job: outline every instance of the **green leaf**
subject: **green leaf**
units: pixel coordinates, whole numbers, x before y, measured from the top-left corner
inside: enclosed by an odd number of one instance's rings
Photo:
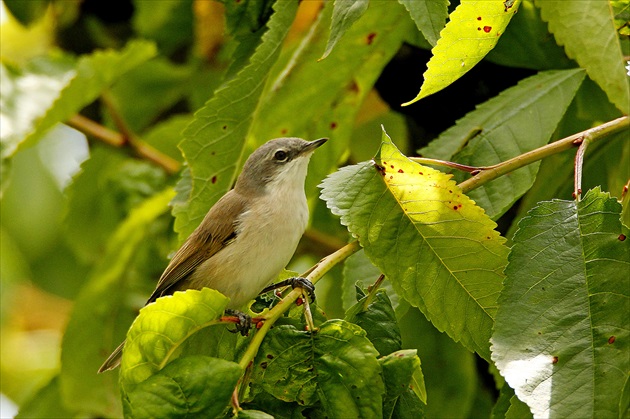
[[[186,203],[176,202],[172,214],[176,217],[175,228],[181,240],[187,237],[197,226],[210,207],[231,187],[243,157],[243,151],[250,127],[268,72],[275,61],[296,11],[297,3],[293,1],[275,2],[276,11],[269,20],[267,32],[262,36],[262,41],[246,66],[214,95],[195,115],[194,119],[185,131],[180,147],[189,165],[191,186],[190,194]]]
[[[311,406],[319,399],[329,417],[380,417],[382,410],[382,397],[384,386],[380,376],[381,368],[376,358],[378,354],[360,327],[342,320],[335,319],[323,323],[316,333],[300,331],[291,326],[277,326],[268,333],[261,346],[255,361],[253,376],[253,382],[267,392],[284,401],[297,401],[300,405]]]
[[[318,183],[327,175],[335,170],[341,159],[345,158],[355,126],[355,121],[364,101],[383,69],[399,49],[408,33],[416,30],[403,7],[396,2],[378,1],[372,3],[361,19],[350,28],[336,46],[334,53],[324,60],[318,61],[326,42],[331,3],[322,11],[316,26],[300,43],[296,48],[281,56],[273,72],[274,76],[268,84],[252,129],[253,144],[259,145],[273,137],[293,136],[309,139],[328,137],[332,139],[312,156],[305,188],[307,194],[314,194]]]
[[[508,250],[503,244],[505,240],[494,230],[496,226],[473,201],[464,195],[448,175],[412,162],[400,153],[384,132],[382,145],[373,162],[343,168],[322,182],[322,196],[333,213],[341,216],[341,221],[359,240],[369,258],[392,282],[398,294],[422,311],[437,328],[489,360],[489,339],[496,309],[496,299],[501,288],[502,271],[507,261]]]
[[[409,12],[418,29],[433,48],[439,39],[441,30],[444,28],[448,14],[448,10],[449,0],[398,0]]]
[[[111,397],[117,390],[116,375],[96,373],[105,356],[114,344],[111,337],[113,328],[129,324],[129,314],[121,309],[125,303],[123,281],[140,246],[146,238],[157,217],[169,210],[167,205],[173,194],[170,188],[147,200],[132,211],[125,221],[121,223],[109,240],[105,254],[77,298],[63,338],[62,346],[60,382],[63,399],[67,406],[77,411],[90,412],[98,416],[121,416],[120,406],[117,400]],[[99,333],[96,328],[101,328],[104,334],[110,336],[109,341],[97,338]],[[91,333],[86,333],[86,329],[96,329]]]
[[[532,413],[528,406],[516,397],[516,396],[510,397],[510,405],[505,415],[505,419],[526,419],[533,418]]]
[[[268,414],[264,412],[257,410],[242,410],[238,412],[236,417],[242,419],[274,419],[274,416]]]
[[[357,303],[347,310],[345,320],[359,326],[366,331],[367,336],[381,356],[387,355],[393,352],[400,350],[402,342],[395,312],[385,290],[380,289],[372,294],[364,295],[360,288],[357,288]]]
[[[275,0],[249,0],[241,1],[219,0],[225,5],[226,11],[226,19],[227,29],[229,33],[240,38],[260,30],[268,20],[272,13],[272,6]]]
[[[630,113],[630,87],[624,66],[623,55],[618,35],[613,24],[613,16],[610,3],[597,0],[563,1],[546,1],[536,0],[536,4],[541,10],[541,16],[549,25],[549,31],[553,33],[559,45],[563,45],[568,56],[578,62],[586,71],[590,78],[596,82],[606,93],[609,99],[613,103],[625,114]]]
[[[417,350],[413,349],[406,349],[397,351],[379,359],[383,372],[384,382],[386,389],[386,399],[392,399],[400,397],[407,388],[411,388],[419,399],[426,404],[427,398],[423,374],[422,373],[420,359],[417,355]]]
[[[177,359],[167,365],[161,370],[137,385],[134,389],[123,396],[126,417],[139,418],[188,418],[195,417],[214,418],[221,414],[229,405],[233,391],[242,373],[241,367],[236,363],[221,359],[202,356],[191,356]]]
[[[135,207],[162,188],[166,180],[164,172],[155,166],[136,159],[127,158],[116,150],[95,147],[92,151],[91,157],[82,164],[80,173],[74,177],[72,184],[67,188],[68,198],[64,222],[67,241],[74,251],[83,261],[93,263],[101,259],[109,239],[119,222]]]
[[[174,64],[164,57],[160,56],[143,63],[130,71],[112,87],[110,97],[115,107],[133,132],[139,133],[153,123],[161,114],[183,98],[188,88],[188,83],[194,72],[193,68]],[[141,1],[140,3],[148,5],[172,4],[168,1],[156,3]],[[181,133],[177,141],[181,141]]]
[[[475,396],[482,384],[479,379],[476,364],[476,356],[452,340],[445,334],[440,332],[415,308],[411,308],[400,320],[400,326],[403,338],[403,348],[417,348],[418,355],[422,361],[422,370],[426,385],[428,403],[425,409],[427,418],[474,417],[472,409]],[[419,399],[413,394],[414,399]]]
[[[77,413],[69,410],[63,405],[60,391],[59,376],[55,376],[50,382],[40,389],[27,401],[21,405],[18,413],[14,419],[41,418],[65,418],[78,417]]]
[[[56,123],[64,121],[76,113],[97,98],[103,90],[111,85],[124,74],[152,57],[157,53],[154,43],[139,40],[130,42],[122,51],[106,50],[98,51],[90,55],[82,56],[77,62],[72,72],[64,76],[63,88],[52,106],[45,108],[45,115],[38,121],[34,130],[30,132],[20,145],[25,145],[37,140],[42,134]]]
[[[428,69],[424,74],[424,82],[418,95],[412,100],[403,104],[403,106],[409,105],[446,87],[462,76],[476,65],[489,51],[493,49],[500,37],[504,32],[513,15],[517,12],[520,0],[486,0],[481,2],[473,0],[462,0],[451,16],[436,45],[432,50],[433,56],[427,65]]]
[[[582,69],[565,70],[541,72],[522,81],[518,85],[504,91],[496,97],[487,101],[468,114],[421,151],[424,156],[446,160],[453,160],[459,163],[478,167],[493,165],[517,156],[547,144],[574,97],[585,75]],[[490,218],[496,219],[508,210],[533,184],[538,171],[539,163],[533,163],[499,178],[470,192],[470,196],[479,206],[483,207]],[[461,182],[467,176],[457,173],[456,180]]]
[[[138,384],[144,381],[165,367],[177,353],[188,338],[200,330],[210,326],[221,324],[220,318],[230,300],[217,291],[209,288],[204,288],[200,290],[190,290],[159,298],[155,302],[144,307],[133,323],[128,333],[121,364],[121,384],[126,392],[132,391]]]
[[[540,11],[534,4],[534,0],[523,0],[519,7],[518,12],[513,18],[506,30],[493,50],[489,52],[485,59],[507,67],[524,68],[539,70],[561,69],[575,67],[575,63],[567,57],[563,49],[556,44],[555,40],[549,33],[547,25],[540,17]]]
[[[141,37],[154,40],[165,54],[169,54],[179,47],[186,43],[190,43],[193,37],[193,25],[194,21],[193,8],[193,0],[174,0],[154,2],[149,2],[141,0],[133,0],[134,13],[132,19],[132,26],[136,33]],[[150,77],[150,72],[144,74]]]
[[[539,204],[519,224],[506,271],[505,287],[500,298],[492,344],[492,357],[500,371],[521,400],[527,403],[535,416],[617,417],[620,398],[630,365],[630,348],[626,314],[630,309],[630,297],[627,282],[630,265],[630,241],[624,239],[630,233],[619,221],[621,206],[616,200],[598,189],[589,191],[580,202],[556,200]]]
[[[31,0],[27,1],[21,0],[4,0],[3,3],[11,13],[22,25],[27,26],[43,17],[45,14],[51,0]]]
[[[321,59],[326,58],[330,53],[339,40],[352,25],[361,18],[368,8],[369,4],[369,0],[335,0],[334,3],[330,33],[324,54],[322,55]]]

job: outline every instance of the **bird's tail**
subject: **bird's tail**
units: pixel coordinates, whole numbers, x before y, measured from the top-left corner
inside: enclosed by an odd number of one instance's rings
[[[102,373],[106,371],[111,370],[119,366],[121,361],[122,353],[125,344],[124,340],[112,353],[106,360],[100,368],[99,367],[98,373]]]

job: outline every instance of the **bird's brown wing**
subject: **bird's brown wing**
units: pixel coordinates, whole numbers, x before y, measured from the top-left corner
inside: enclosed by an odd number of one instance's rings
[[[186,281],[196,268],[231,242],[236,236],[236,227],[238,216],[246,210],[246,206],[241,198],[232,190],[225,195],[213,206],[197,229],[193,232],[174,256],[160,278],[155,290],[147,301],[147,305],[160,297],[171,293],[178,289],[187,289],[181,286],[181,281]]]

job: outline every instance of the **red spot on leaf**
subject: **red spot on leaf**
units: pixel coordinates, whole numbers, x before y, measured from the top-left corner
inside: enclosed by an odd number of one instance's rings
[[[552,364],[557,364],[559,359],[557,358],[559,357],[555,356],[552,359]]]
[[[454,205],[453,208],[454,210],[458,210],[458,206],[456,205]]]
[[[381,166],[376,163],[374,163],[375,167],[380,174],[384,176],[386,172],[386,171],[385,167]]]
[[[376,33],[374,32],[372,32],[367,35],[366,41],[368,45],[371,45],[373,41],[376,36]]]
[[[485,33],[489,33],[492,29],[492,27],[490,26],[484,26],[483,29]]]
[[[452,190],[448,190],[450,191],[448,192],[452,194],[453,193]]]
[[[480,17],[479,15],[477,18],[478,21],[481,21],[482,19],[481,15]]]
[[[618,238],[620,241],[624,241],[626,238],[627,237],[623,234],[620,234],[618,237]]]
[[[267,356],[266,354],[266,358],[271,359],[275,358],[274,357],[272,354],[268,354]]]
[[[331,122],[330,127],[330,129],[335,129],[337,127],[337,123],[335,122]]]
[[[288,129],[284,128],[281,130],[281,134],[284,135],[286,135],[288,133]]]
[[[615,342],[616,338],[614,335],[612,336],[610,336],[609,340],[608,338],[608,343],[611,344],[613,344]]]
[[[404,172],[401,168],[400,170],[399,168],[398,173],[404,173]]]
[[[394,169],[394,165],[390,165],[391,168]]]
[[[480,31],[481,31],[481,27],[477,27],[477,30]]]
[[[211,183],[214,184],[216,183],[217,179],[216,175],[215,177],[214,175],[211,179]]]
[[[260,365],[262,369],[266,369],[268,365],[268,363],[266,362],[262,362]]]
[[[228,126],[227,125],[223,125],[222,128],[223,130],[227,130]]]
[[[393,176],[390,176],[390,179],[393,179]]]
[[[423,175],[423,172],[420,171],[419,174],[422,175]]]

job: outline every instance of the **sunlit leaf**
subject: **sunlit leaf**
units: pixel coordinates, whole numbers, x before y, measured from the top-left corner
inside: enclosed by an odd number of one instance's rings
[[[258,353],[253,374],[257,383],[267,392],[284,401],[296,401],[302,405],[314,405],[319,399],[329,417],[380,417],[382,409],[383,382],[380,376],[381,369],[376,358],[378,354],[360,327],[342,320],[331,320],[322,324],[317,333],[300,331],[290,326],[277,326],[268,333]]]
[[[195,417],[214,418],[221,414],[229,405],[233,391],[242,373],[242,368],[236,363],[216,358],[201,356],[190,356],[175,360],[167,365],[155,375],[140,383],[131,391],[124,394],[123,398],[126,417],[139,418],[188,418]]]
[[[116,230],[109,240],[105,254],[77,298],[63,338],[62,346],[60,383],[62,395],[67,406],[77,411],[90,412],[100,416],[121,416],[119,401],[111,398],[111,394],[117,392],[118,383],[114,374],[97,374],[96,372],[107,354],[115,344],[110,340],[106,342],[97,336],[101,332],[111,336],[115,327],[125,327],[131,319],[126,311],[121,310],[125,303],[122,281],[127,273],[133,259],[142,243],[146,238],[156,218],[168,211],[168,201],[173,197],[173,191],[169,189],[149,199],[133,210],[127,218]],[[95,328],[92,332],[86,334],[86,328]]]
[[[177,202],[172,211],[176,218],[175,229],[183,241],[197,226],[210,207],[232,186],[242,159],[245,142],[268,72],[276,59],[296,10],[297,4],[292,1],[275,2],[276,11],[269,20],[267,32],[262,36],[262,41],[244,68],[224,86],[220,88],[204,107],[195,114],[195,118],[185,131],[180,147],[189,165],[191,185],[191,191],[186,203]]]
[[[485,102],[468,114],[421,151],[424,156],[438,159],[449,160],[476,167],[489,166],[502,162],[547,144],[574,97],[586,74],[580,69],[541,72],[522,81],[518,85],[503,91],[500,95]],[[497,219],[533,185],[538,169],[539,163],[534,163],[495,180],[469,193],[470,197],[493,219]],[[461,181],[469,176],[458,172],[455,179]]]
[[[369,4],[369,0],[335,0],[332,18],[330,34],[325,51],[321,59],[326,58],[330,53],[339,40],[344,34],[356,21],[360,19],[367,9]]]
[[[505,30],[513,15],[517,12],[520,0],[463,0],[452,14],[436,45],[432,50],[433,56],[428,64],[428,68],[424,75],[424,82],[418,95],[412,100],[402,105],[409,105],[446,87],[470,70],[494,47]]]
[[[448,14],[448,10],[449,0],[398,0],[409,12],[416,25],[422,34],[431,46],[435,46],[440,36],[440,32],[444,28]]]
[[[136,386],[166,366],[168,362],[172,360],[186,340],[195,333],[205,328],[220,324],[220,318],[230,300],[217,291],[209,288],[204,288],[200,290],[189,290],[160,298],[142,309],[128,332],[121,364],[121,384],[126,392],[132,391]]]
[[[502,271],[507,261],[507,249],[504,245],[504,239],[494,230],[496,226],[473,201],[464,195],[448,175],[412,162],[400,153],[384,132],[382,145],[373,162],[346,167],[328,177],[323,183],[322,197],[334,214],[341,215],[341,221],[359,240],[370,260],[378,266],[393,284],[398,294],[415,306],[419,307],[437,328],[485,358],[489,358],[489,339],[496,309],[496,299],[501,288]]]
[[[630,298],[627,279],[630,266],[630,241],[625,239],[630,233],[619,221],[621,207],[617,200],[594,188],[580,202],[557,200],[539,203],[519,224],[506,271],[505,287],[500,298],[492,344],[492,357],[501,373],[520,399],[527,403],[535,416],[582,417],[616,417],[623,388],[630,366],[630,348],[626,314],[630,309]]]
[[[609,3],[596,0],[564,1],[536,0],[536,4],[541,10],[541,16],[549,25],[549,31],[554,34],[558,44],[563,45],[568,56],[578,62],[586,71],[590,78],[596,82],[606,93],[609,99],[613,103],[625,114],[630,113],[630,90],[629,79],[624,68],[623,55],[618,35],[613,24],[613,14]]]

